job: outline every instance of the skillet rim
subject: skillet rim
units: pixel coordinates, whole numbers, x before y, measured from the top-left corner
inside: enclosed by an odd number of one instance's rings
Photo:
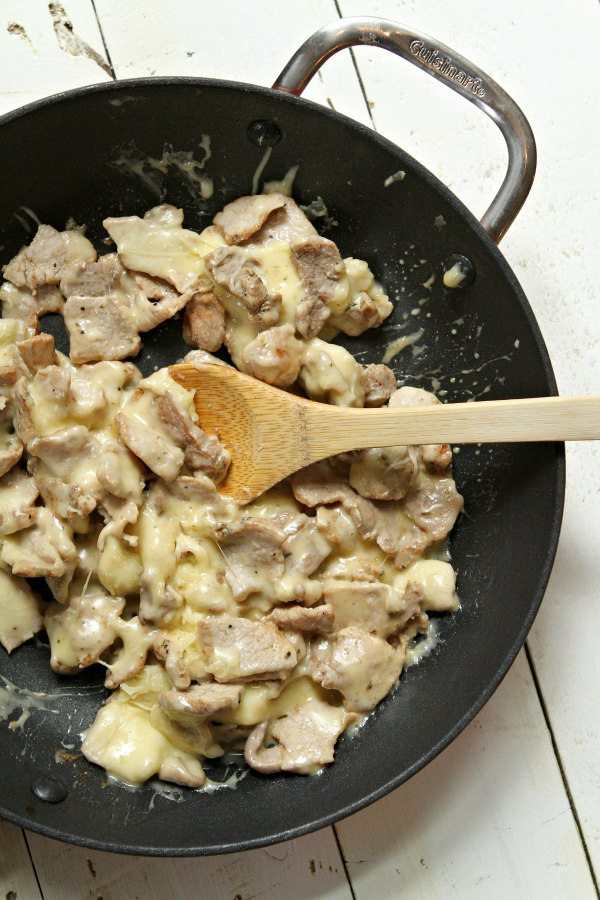
[[[53,839],[95,850],[139,856],[166,857],[196,857],[237,852],[273,845],[322,829],[368,806],[404,783],[429,763],[455,739],[482,709],[502,682],[527,637],[547,589],[557,550],[564,510],[566,471],[564,442],[556,442],[554,507],[550,527],[550,537],[544,563],[540,571],[538,587],[531,600],[529,609],[517,636],[494,675],[468,710],[448,733],[411,766],[367,795],[344,805],[336,811],[285,831],[254,839],[210,846],[177,848],[146,847],[86,838],[40,823],[6,809],[0,804],[0,818],[26,829]],[[249,83],[221,79],[186,76],[157,76],[114,80],[87,85],[54,94],[9,111],[0,117],[0,128],[18,119],[69,100],[97,94],[131,90],[141,87],[157,88],[181,85],[190,88],[224,88],[233,92],[254,93],[278,102],[305,108],[343,124],[397,157],[400,163],[412,168],[416,175],[424,180],[466,221],[482,244],[484,249],[494,257],[524,313],[542,363],[544,375],[550,396],[558,394],[557,384],[547,347],[529,301],[508,262],[474,215],[452,191],[416,159],[390,140],[350,117],[310,100],[279,90]]]

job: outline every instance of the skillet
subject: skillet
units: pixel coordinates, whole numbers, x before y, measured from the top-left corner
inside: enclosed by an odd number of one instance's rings
[[[277,178],[297,164],[294,198],[323,214],[315,222],[349,255],[365,258],[395,301],[395,311],[382,330],[343,342],[363,362],[379,362],[387,341],[423,329],[419,341],[392,362],[400,381],[438,391],[448,401],[538,396],[557,393],[548,353],[527,300],[497,245],[528,194],[535,171],[535,144],[527,120],[503,90],[475,66],[435,40],[379,18],[340,19],[311,36],[270,88],[199,78],[136,79],[78,89],[37,102],[0,118],[0,153],[3,177],[0,186],[0,263],[6,263],[29,237],[24,231],[30,212],[61,229],[69,217],[88,225],[87,234],[103,252],[101,220],[107,215],[139,214],[162,200],[184,207],[187,228],[202,229],[225,202],[250,192],[258,164],[265,163],[262,178]],[[326,825],[360,809],[408,779],[453,740],[490,697],[522,646],[545,591],[558,540],[564,495],[564,444],[465,446],[455,455],[455,477],[467,507],[449,542],[454,566],[459,572],[460,612],[438,619],[439,641],[430,654],[403,674],[400,685],[357,732],[339,740],[335,764],[313,778],[285,775],[264,777],[228,759],[207,769],[210,777],[226,786],[212,792],[194,792],[154,783],[134,790],[114,781],[76,755],[81,731],[88,727],[105,695],[98,666],[75,678],[54,676],[44,636],[0,658],[0,717],[13,707],[30,715],[21,727],[10,729],[0,721],[0,816],[48,836],[104,850],[153,855],[196,855],[235,851],[285,840]],[[508,172],[500,190],[480,224],[452,193],[404,151],[344,116],[297,97],[329,55],[353,44],[368,44],[394,51],[477,105],[497,123],[508,144]],[[179,319],[151,331],[136,362],[145,375],[185,354]],[[200,164],[207,154],[207,133],[211,155],[201,172],[212,179],[214,191],[199,192],[176,165],[150,176],[142,160],[163,158],[164,151],[191,151]],[[459,256],[465,277],[461,288],[445,289],[442,277]],[[66,353],[68,346],[60,318],[49,316],[43,323]],[[30,690],[49,695],[31,699]]]

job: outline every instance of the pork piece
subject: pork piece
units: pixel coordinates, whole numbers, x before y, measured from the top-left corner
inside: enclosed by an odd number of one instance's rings
[[[295,243],[307,239],[318,237],[317,231],[292,198],[285,196],[285,202],[282,207],[273,211],[259,230],[255,232],[247,242],[247,246],[266,246],[272,243],[284,242]]]
[[[358,451],[354,454],[349,471],[349,483],[362,497],[379,500],[403,499],[407,494],[418,471],[417,453],[410,447],[399,446],[386,448],[375,448]]]
[[[0,288],[0,299],[2,303],[2,314],[4,319],[11,319],[22,320],[35,331],[39,325],[38,318],[50,312],[61,313],[64,305],[64,299],[57,285],[45,285],[36,289],[35,295],[26,287],[17,287],[9,282],[5,282]]]
[[[39,493],[33,479],[27,476],[23,470],[15,467],[0,479],[0,536],[14,533],[28,527],[33,523],[35,516],[35,509],[34,505]]]
[[[340,315],[332,317],[331,324],[339,330],[350,336],[357,336],[362,334],[368,329],[377,327],[384,319],[377,305],[367,292],[361,291],[352,299],[344,311]]]
[[[347,724],[348,718],[343,707],[335,707],[316,699],[311,699],[273,721],[261,723],[254,728],[246,742],[244,754],[247,765],[264,774],[280,771],[289,771],[298,774],[313,774],[326,764],[333,762],[335,743]]]
[[[184,690],[190,686],[191,682],[191,676],[185,664],[183,655],[184,649],[180,646],[178,641],[174,639],[172,635],[167,632],[161,631],[154,640],[153,649],[155,656],[164,663],[167,672],[175,688],[179,690]]]
[[[196,473],[193,477],[189,476],[180,476],[168,486],[171,495],[193,506],[200,504],[204,507],[203,514],[208,522],[218,519],[221,524],[234,518],[238,509],[236,504],[220,494],[217,490],[213,481],[200,473]]]
[[[360,536],[366,541],[375,541],[384,552],[393,557],[396,565],[401,568],[409,564],[416,556],[421,555],[436,538],[429,537],[394,501],[372,501],[359,495],[332,468],[330,461],[325,460],[299,471],[291,477],[291,486],[296,499],[305,506],[313,507],[340,502],[351,518]]]
[[[175,403],[168,392],[156,398],[155,403],[159,416],[172,439],[184,451],[184,462],[192,472],[200,472],[213,480],[215,484],[219,484],[224,478],[228,470],[231,458],[229,453],[215,436],[205,434]]]
[[[218,351],[222,345],[225,337],[225,312],[222,305],[212,292],[195,293],[186,305],[183,328],[183,338],[189,345],[211,353]]]
[[[396,379],[394,374],[390,368],[382,364],[372,364],[364,367],[361,376],[361,383],[365,397],[364,403],[366,407],[380,407],[386,404],[396,389]]]
[[[32,375],[34,375],[41,369],[55,364],[56,360],[56,355],[54,345],[54,338],[49,334],[40,334],[21,342],[17,343],[16,346],[24,362]]]
[[[341,279],[345,272],[345,267],[337,247],[332,241],[321,237],[313,237],[292,244],[290,249],[293,261],[304,290],[304,294],[297,307],[295,321],[296,327],[300,334],[307,338],[316,337],[331,314],[331,305],[335,298]]]
[[[331,551],[331,544],[319,530],[315,518],[299,513],[289,517],[286,523],[282,525],[282,529],[287,536],[282,548],[285,561],[285,569],[286,573],[308,576],[314,573]]]
[[[207,670],[219,683],[253,680],[276,680],[285,678],[297,663],[297,651],[288,638],[272,623],[263,621],[257,622],[242,618],[225,616],[217,618],[211,618],[199,623],[197,629],[197,641],[208,661]]]
[[[364,407],[364,393],[361,381],[363,368],[347,350],[341,346],[325,342],[316,337],[305,343],[305,351],[299,376],[299,383],[311,399],[342,406],[353,407]]]
[[[441,402],[433,394],[422,389],[408,386],[404,386],[393,392],[389,401],[389,407],[413,407],[437,405]],[[449,443],[430,445],[424,445],[420,447],[420,453],[425,467],[431,474],[445,474],[450,466],[452,459],[452,453]]]
[[[301,366],[304,348],[302,342],[296,339],[293,326],[287,324],[282,326],[272,327],[262,332],[243,349],[243,358],[247,372],[254,377],[262,381],[280,388],[287,388],[297,379]]]
[[[215,529],[215,538],[226,560],[226,577],[236,601],[243,602],[251,593],[264,592],[269,596],[284,573],[284,559],[282,548],[286,538],[284,534],[266,519],[258,518],[248,518],[239,523],[218,525]]]
[[[297,605],[276,608],[267,616],[267,621],[273,622],[279,629],[313,633],[327,633],[332,630],[334,622],[334,610],[331,604],[326,603],[315,607],[309,608]]]
[[[136,616],[126,621],[119,619],[116,623],[116,634],[121,644],[109,665],[104,685],[109,689],[114,689],[124,682],[136,676],[142,669],[145,664],[148,653],[152,647],[157,634],[157,629],[141,623],[140,618]]]
[[[206,668],[206,663],[197,644],[195,631],[186,631],[170,628],[169,630],[159,632],[154,641],[153,649],[156,657],[162,661],[171,683],[178,690],[184,690],[189,687],[191,682],[208,680],[210,676]]]
[[[97,262],[84,264],[61,280],[61,289],[67,300],[64,309],[65,322],[70,338],[70,355],[73,362],[80,363],[106,359],[114,360],[137,354],[141,346],[139,333],[150,330],[179,311],[189,299],[189,294],[180,295],[172,291],[166,298],[154,303],[147,299],[139,289],[134,279],[127,273],[116,254],[103,255]]]
[[[142,218],[135,216],[104,219],[103,225],[117,246],[118,254],[124,266],[137,273],[144,273],[172,284],[180,294],[193,291],[204,269],[202,255],[207,251],[199,234],[182,228],[183,210],[164,204],[147,211]]]
[[[96,473],[101,448],[84,425],[72,425],[42,437],[38,437],[29,442],[28,449],[34,461],[30,463],[30,468],[40,491],[47,505],[55,514],[68,519],[75,515],[87,516],[96,508],[101,498],[100,487]]]
[[[375,281],[374,276],[365,260],[349,257],[343,260],[348,284],[348,302],[344,309],[331,316],[330,324],[334,327],[349,335],[355,336],[361,334],[369,328],[377,327],[382,322],[392,313],[393,306],[384,291]]]
[[[388,637],[400,630],[409,620],[420,613],[419,600],[415,601],[415,596],[406,589],[398,591],[384,583],[352,580],[326,579],[323,584],[323,600],[332,607],[335,617],[336,628],[341,629],[355,625],[367,632],[383,638]]]
[[[140,291],[147,300],[167,300],[171,302],[175,302],[180,293],[166,280],[143,273],[144,272],[128,271]]]
[[[344,503],[345,509],[349,512],[360,535],[364,540],[375,541],[386,554],[393,556],[399,547],[403,545],[403,537],[406,531],[412,532],[411,525],[396,501],[372,501],[364,498],[359,495],[355,496]],[[425,538],[418,552],[423,552],[429,542]]]
[[[157,475],[166,481],[173,481],[179,473],[184,463],[184,452],[172,440],[134,418],[120,412],[116,417],[116,421],[120,437],[124,444]]]
[[[73,362],[82,363],[104,359],[121,359],[139,352],[141,343],[135,309],[135,283],[126,273],[116,254],[107,254],[94,263],[82,268],[63,281],[61,288],[67,299],[64,310],[64,317],[70,340],[70,355]]]
[[[42,507],[36,507],[32,526],[15,534],[5,536],[0,554],[2,561],[11,567],[13,574],[31,578],[48,576],[60,578],[70,570],[71,574],[74,570],[76,557],[75,547],[67,531],[58,519],[54,517],[50,511]]]
[[[323,460],[302,469],[292,475],[290,481],[293,493],[297,501],[305,506],[312,508],[319,506],[341,502],[353,498],[355,494],[351,487],[333,470],[328,460]]]
[[[237,244],[246,240],[257,232],[270,216],[272,212],[285,206],[287,200],[282,194],[274,193],[269,195],[257,195],[240,197],[228,204],[214,217],[213,222],[229,244]]]
[[[343,695],[346,708],[352,712],[365,713],[373,709],[392,689],[400,676],[404,661],[403,654],[395,650],[385,641],[364,631],[358,627],[352,626],[338,631],[331,639],[327,653],[317,666],[312,677],[325,688],[338,691]]]
[[[26,580],[14,576],[0,569],[0,642],[9,653],[36,634],[43,626],[42,604],[40,600],[30,587]]]
[[[145,482],[141,464],[137,459],[120,441],[110,439],[103,444],[96,470],[97,477],[102,488],[118,498],[125,499],[134,499],[138,505],[141,504],[143,490]]]
[[[457,518],[463,507],[463,497],[457,492],[454,480],[450,478],[438,477],[424,479],[417,491],[408,496],[404,504],[404,510],[406,514],[428,538],[430,542],[436,542],[445,538],[452,529]]]
[[[203,718],[222,712],[229,711],[239,706],[243,689],[238,685],[230,685],[211,683],[207,683],[190,686],[186,691],[173,690],[161,693],[158,700],[160,708],[169,715],[185,715]]]
[[[33,292],[44,285],[58,284],[68,271],[79,263],[93,262],[97,256],[92,244],[80,233],[72,231],[58,232],[51,226],[43,224],[38,227],[37,232],[30,244],[22,248],[19,252],[3,269],[5,278],[20,288],[27,288]]]
[[[118,635],[118,624],[125,605],[125,599],[102,594],[86,596],[71,597],[67,605],[52,603],[48,608],[45,615],[45,627],[50,641],[52,670],[60,674],[71,674],[96,662],[104,651],[113,644]]]
[[[344,550],[350,550],[354,547],[357,536],[357,530],[351,517],[343,508],[339,507],[330,508],[323,506],[317,508],[316,519],[316,525],[330,543]]]
[[[262,277],[260,263],[242,249],[234,246],[217,248],[206,260],[207,269],[216,284],[224,288],[240,300],[246,307],[251,322],[262,327],[274,326],[279,322],[281,305],[281,294],[269,291]]]

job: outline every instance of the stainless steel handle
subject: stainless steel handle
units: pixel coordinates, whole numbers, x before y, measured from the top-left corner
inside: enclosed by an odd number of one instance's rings
[[[301,46],[281,72],[272,87],[298,96],[327,59],[340,50],[356,45],[365,45],[383,48],[399,55],[449,87],[473,103],[493,120],[504,136],[508,150],[508,168],[501,187],[481,220],[482,226],[496,243],[500,241],[522,206],[530,190],[534,178],[536,165],[536,146],[531,128],[521,109],[501,87],[476,66],[444,45],[427,36],[405,28],[391,21],[374,17],[352,17],[333,22],[318,30]]]

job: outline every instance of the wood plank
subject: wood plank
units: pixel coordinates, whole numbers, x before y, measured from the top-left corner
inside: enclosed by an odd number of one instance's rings
[[[21,829],[11,824],[0,821],[0,896],[9,900],[34,900],[41,897],[40,893],[23,834]]]
[[[108,80],[111,76],[101,65],[107,66],[101,37],[91,0],[65,0],[66,12],[59,2],[53,4],[55,12],[51,13],[48,3],[43,0],[30,0],[26,3],[15,0],[4,0],[0,6],[0,113],[56,92],[92,83]],[[67,27],[70,21],[72,30]]]
[[[488,706],[445,752],[412,780],[382,801],[336,826],[357,900],[401,896],[405,890],[412,900],[450,900],[454,898],[528,898],[593,900],[595,892],[547,732],[540,725],[540,712],[527,663],[523,651]]]
[[[597,75],[595,61],[600,32],[597,4],[591,0],[569,7],[569,28],[577,37],[577,54],[566,52],[563,32],[554,26],[565,14],[559,0],[504,0],[501,16],[492,0],[478,4],[476,18],[469,6],[422,0],[413,12],[401,0],[377,0],[368,10],[426,31],[486,69],[515,98],[531,121],[538,142],[539,164],[533,191],[501,246],[530,300],[547,343],[561,390],[569,394],[596,393],[600,382],[600,356],[598,352],[598,286],[596,257],[600,236],[597,148],[600,144],[600,123],[595,112]],[[598,750],[600,714],[600,694],[589,686],[597,684],[600,671],[595,636],[600,629],[600,608],[597,597],[600,574],[598,500],[600,489],[600,446],[596,444],[568,446],[569,479],[562,536],[553,576],[529,643],[553,731],[596,872],[600,874],[600,764]],[[356,55],[376,126],[440,176],[480,216],[500,183],[504,168],[505,151],[496,128],[474,107],[393,55],[359,47]],[[358,0],[340,0],[343,15],[361,14],[365,8]],[[536,48],[543,47],[543,61],[531,43],[534,34]]]
[[[165,859],[130,857],[87,850],[29,833],[29,840],[45,900],[77,900],[84,897],[103,897],[112,900],[131,900],[136,897],[146,900],[163,900],[167,897],[174,897],[178,900],[223,900],[259,898],[266,900],[309,900],[313,898],[332,900],[351,900],[351,894],[332,829],[329,828],[303,838],[255,851],[201,859]]]
[[[192,0],[147,0],[142,4],[124,4],[119,0],[97,0],[96,8],[117,76],[121,78],[154,75],[186,75],[212,77],[270,85],[303,40],[324,24],[339,17],[333,0],[315,0],[309,4],[296,0],[283,4],[277,0],[263,0],[244,15],[238,0],[220,0],[217,16],[212,6]],[[306,91],[306,98],[331,106],[365,124],[370,122],[350,55],[344,53],[331,60]]]

